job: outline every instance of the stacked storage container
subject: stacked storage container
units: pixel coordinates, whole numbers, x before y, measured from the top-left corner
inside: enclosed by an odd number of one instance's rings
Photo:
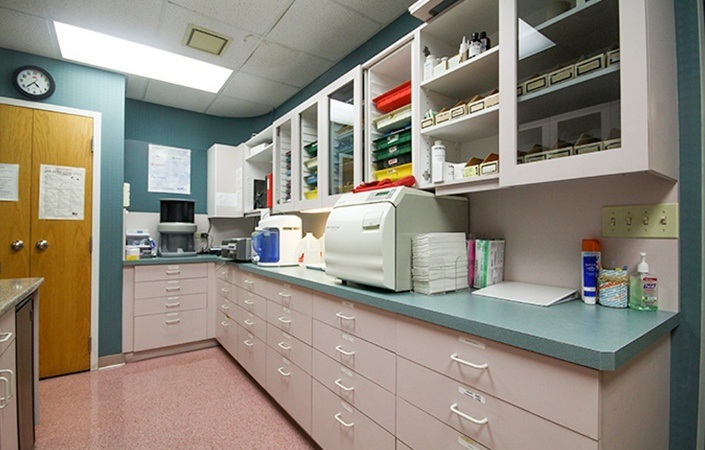
[[[378,181],[387,178],[393,181],[412,174],[411,153],[411,82],[408,81],[396,87],[373,99],[374,104],[379,111],[387,113],[373,120],[377,131],[384,134],[373,141],[375,147],[374,154],[376,162],[375,176]]]

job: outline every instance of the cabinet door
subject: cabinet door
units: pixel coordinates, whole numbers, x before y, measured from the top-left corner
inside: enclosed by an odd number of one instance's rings
[[[295,208],[294,183],[294,169],[299,149],[295,137],[295,131],[293,127],[294,121],[291,114],[281,118],[273,124],[274,130],[274,158],[273,209],[280,211],[290,211]]]
[[[16,378],[15,341],[13,337],[12,343],[0,356],[0,409],[0,441],[0,449],[14,449],[18,448],[18,424],[16,388]]]
[[[319,194],[319,180],[321,173],[320,168],[325,167],[322,163],[325,158],[318,149],[325,147],[319,138],[322,133],[323,121],[323,102],[318,99],[322,96],[318,95],[303,103],[295,112],[296,127],[295,125],[298,154],[296,160],[296,171],[294,183],[294,187],[297,198],[297,210],[316,208],[321,207],[321,198]]]
[[[208,149],[207,156],[207,213],[210,218],[235,218],[242,217],[244,212],[243,197],[244,180],[243,175],[243,159],[246,148],[242,145],[237,147],[219,144],[215,144]]]
[[[273,127],[269,126],[246,142],[244,147],[246,147],[244,160],[244,201],[243,199],[245,213],[249,213],[258,211],[267,207],[268,200],[268,196],[271,192],[267,180],[273,173]]]

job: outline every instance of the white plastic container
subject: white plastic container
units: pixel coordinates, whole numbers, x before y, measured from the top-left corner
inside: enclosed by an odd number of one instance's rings
[[[298,264],[302,266],[306,264],[318,264],[322,262],[321,255],[321,249],[319,241],[309,231],[299,243],[296,250]]]
[[[442,183],[444,180],[446,148],[442,141],[437,140],[431,149],[432,163],[432,183]]]

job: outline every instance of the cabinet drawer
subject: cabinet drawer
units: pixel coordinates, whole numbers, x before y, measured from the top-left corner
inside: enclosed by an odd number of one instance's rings
[[[385,311],[333,297],[316,294],[313,311],[313,317],[342,331],[362,338],[392,351],[396,349],[396,315]]]
[[[216,275],[219,280],[222,280],[228,283],[233,283],[233,274],[235,269],[231,268],[228,264],[224,264],[216,268]]]
[[[371,380],[393,393],[395,392],[395,374],[396,370],[395,355],[387,350],[364,340],[343,332],[314,319],[313,324],[313,347],[339,363],[352,369],[356,372]]]
[[[190,279],[180,279],[161,281],[152,281],[135,283],[135,299],[159,297],[203,293],[207,293],[207,278],[192,278]]]
[[[134,316],[138,316],[191,310],[205,308],[207,307],[207,294],[203,293],[201,294],[181,295],[165,297],[149,298],[137,299],[134,303]]]
[[[207,338],[207,309],[196,310],[136,317],[134,321],[134,350],[138,351],[203,340]]]
[[[208,264],[170,264],[168,265],[161,265],[139,266],[135,266],[135,282],[154,281],[158,280],[181,279],[207,277]]]
[[[296,337],[302,341],[310,345],[312,341],[312,321],[311,317],[295,310],[284,307],[279,304],[269,300],[267,304],[267,321],[282,330]]]
[[[281,330],[271,323],[267,323],[267,345],[272,348],[280,355],[288,359],[309,373],[312,373],[312,348],[307,344],[292,336],[292,335]]]
[[[283,306],[303,313],[312,317],[313,301],[313,293],[309,290],[273,280],[269,280],[266,289],[265,297]]]
[[[238,285],[246,290],[264,297],[266,297],[268,290],[268,280],[262,277],[254,275],[250,273],[246,272],[240,272],[240,276],[235,278],[234,280]]]
[[[599,375],[598,371],[495,342],[460,333],[438,326],[399,317],[397,329],[397,354],[463,383],[476,388],[595,439],[598,437],[598,415]],[[478,365],[485,368],[475,368],[466,363]],[[521,383],[517,383],[517,377],[521,378]]]
[[[311,376],[304,370],[278,354],[273,348],[267,347],[267,378],[266,385],[267,391],[307,433],[311,434]]]
[[[219,296],[218,299],[218,303],[215,304],[218,310],[233,320],[238,321],[243,312],[241,308],[231,301]]]
[[[216,279],[216,291],[219,296],[227,299],[237,303],[238,296],[237,287],[221,279]]]
[[[239,326],[248,332],[254,335],[264,342],[266,342],[267,332],[267,322],[263,319],[255,315],[244,310],[238,306],[235,307],[240,311],[235,318],[235,319]]]
[[[473,388],[400,357],[397,360],[397,372],[398,396],[414,405],[463,434],[490,448],[498,449],[551,449],[562,450],[597,449],[598,442],[503,401],[480,390]],[[522,379],[519,371],[515,376],[515,382]],[[531,385],[524,385],[528,391]]]
[[[246,330],[238,326],[238,334],[237,349],[238,361],[260,385],[265,386],[266,344],[258,338],[250,333]]]
[[[488,450],[487,448],[436,419],[400,398],[397,398],[397,438],[416,450],[433,450],[437,449],[458,450]]]
[[[395,430],[395,396],[391,393],[318,351],[313,350],[313,375],[315,379],[337,395],[344,401],[348,403],[375,421],[388,431],[393,434]]]
[[[15,313],[13,309],[6,312],[0,319],[0,354],[2,354],[14,341],[16,337],[15,318]]]
[[[266,319],[267,300],[265,298],[237,286],[237,302],[243,309],[260,317]]]
[[[237,359],[237,338],[238,340],[237,331],[238,327],[235,321],[221,312],[217,312],[216,315],[217,320],[216,327],[216,339],[221,345],[233,358]]]
[[[395,437],[350,405],[343,401],[339,397],[315,380],[312,381],[313,399],[312,437],[323,449],[348,450],[395,450]]]
[[[414,450],[407,446],[402,442],[399,440],[397,440],[396,443],[396,450]],[[475,450],[473,449],[468,449],[471,450]]]

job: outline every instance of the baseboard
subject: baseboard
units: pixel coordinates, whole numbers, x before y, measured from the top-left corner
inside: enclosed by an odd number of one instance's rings
[[[110,355],[99,357],[98,362],[98,370],[108,368],[125,364],[125,358],[123,354],[116,354],[114,355]]]
[[[215,339],[207,339],[207,340],[154,349],[137,352],[124,353],[125,362],[130,363],[153,358],[204,349],[219,345]]]

